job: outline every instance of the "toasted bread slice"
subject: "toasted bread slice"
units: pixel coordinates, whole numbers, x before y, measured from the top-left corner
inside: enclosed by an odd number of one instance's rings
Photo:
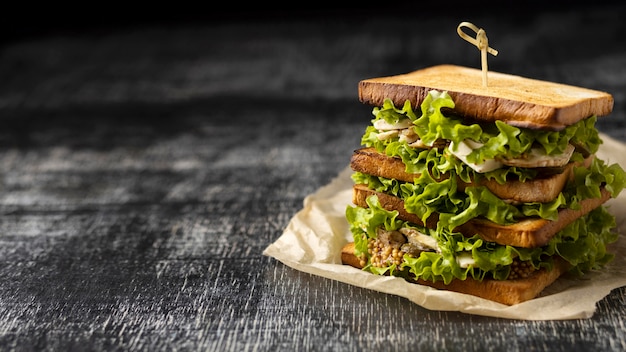
[[[586,199],[580,202],[580,209],[560,209],[558,219],[553,221],[534,217],[524,219],[517,223],[508,225],[500,225],[485,219],[477,218],[471,220],[454,230],[462,233],[466,236],[478,235],[486,241],[493,242],[503,245],[508,245],[527,248],[534,248],[546,245],[555,234],[580,217],[583,216],[610,199],[611,195],[606,189],[601,189],[601,198],[594,198]],[[437,228],[437,216],[430,216],[425,225],[417,215],[407,212],[404,207],[404,201],[398,197],[374,191],[361,184],[355,184],[353,188],[353,203],[358,206],[367,207],[366,199],[372,195],[377,195],[381,206],[389,211],[398,210],[400,219],[431,228]]]
[[[535,272],[526,278],[511,280],[500,280],[486,279],[482,281],[478,281],[471,278],[464,280],[455,279],[447,285],[442,282],[435,282],[418,279],[416,283],[436,288],[436,289],[445,290],[468,294],[504,304],[507,305],[512,305],[524,302],[535,298],[547,287],[555,281],[571,267],[564,260],[555,260],[555,264],[552,270],[541,269]],[[353,241],[345,245],[342,249],[341,256],[343,264],[352,266],[356,268],[362,269],[362,265],[354,253],[355,249]]]
[[[455,102],[454,111],[459,115],[479,121],[491,122],[501,120],[515,126],[540,129],[559,130],[592,115],[602,116],[607,115],[613,110],[614,99],[609,93],[585,88],[490,71],[488,75],[488,86],[482,86],[482,70],[452,65],[437,65],[406,74],[362,80],[359,84],[359,97],[361,102],[375,106],[381,106],[386,98],[391,99],[396,106],[402,106],[406,99],[410,99],[413,107],[418,107],[430,90],[447,91]]]
[[[555,199],[560,193],[571,176],[575,163],[570,161],[561,173],[556,173],[523,182],[516,180],[512,180],[503,185],[496,181],[484,178],[479,181],[468,184],[458,181],[459,191],[468,186],[484,186],[501,199],[513,203],[526,203],[535,202],[546,203]],[[355,151],[351,158],[350,165],[352,169],[369,175],[388,178],[406,182],[412,182],[420,174],[407,173],[405,165],[399,158],[394,158],[378,152],[373,148],[362,148]],[[584,164],[588,166],[592,159],[591,157],[586,160]]]

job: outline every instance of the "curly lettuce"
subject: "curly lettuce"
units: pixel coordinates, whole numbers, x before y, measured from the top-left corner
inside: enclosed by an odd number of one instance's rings
[[[413,182],[406,182],[354,172],[352,176],[353,181],[358,184],[366,184],[369,188],[382,193],[393,195],[402,199],[408,212],[418,215],[423,222],[434,213],[439,215],[438,227],[444,227],[450,231],[476,217],[485,218],[495,223],[504,225],[514,223],[525,217],[538,217],[550,220],[557,220],[560,208],[580,209],[580,201],[590,198],[601,198],[601,188],[606,188],[615,198],[626,185],[626,174],[618,164],[607,165],[603,160],[594,158],[589,168],[581,167],[574,168],[574,182],[569,183],[555,199],[546,203],[534,202],[515,205],[506,202],[496,196],[484,186],[475,186],[467,187],[462,191],[458,189],[456,180],[452,177],[436,181],[428,172],[419,175]]]
[[[406,210],[419,216],[425,222],[432,214],[439,214],[437,229],[429,229],[398,219],[398,211],[386,211],[374,195],[367,199],[368,208],[347,206],[346,215],[355,243],[356,255],[367,257],[368,240],[377,237],[377,229],[394,230],[409,226],[437,240],[439,251],[422,252],[417,256],[404,255],[402,265],[392,264],[386,267],[376,267],[368,263],[363,269],[374,273],[394,275],[448,283],[454,279],[464,280],[469,277],[480,280],[487,277],[502,280],[508,277],[514,260],[526,261],[534,268],[552,268],[554,258],[561,257],[571,265],[571,271],[580,274],[602,267],[613,259],[613,255],[607,252],[606,246],[617,240],[614,217],[601,205],[557,233],[546,246],[531,249],[502,245],[482,240],[478,235],[466,236],[453,230],[473,218],[485,218],[499,224],[511,224],[525,217],[536,217],[554,220],[562,208],[580,209],[580,201],[601,196],[601,190],[606,189],[615,198],[626,185],[626,173],[618,164],[608,165],[595,157],[589,167],[575,167],[572,179],[554,201],[546,203],[509,204],[500,199],[483,186],[468,186],[462,190],[458,189],[457,178],[467,183],[485,177],[503,184],[513,177],[523,182],[537,176],[537,170],[532,168],[504,167],[480,174],[449,152],[450,141],[456,144],[469,139],[480,144],[466,156],[468,162],[478,164],[492,158],[514,158],[522,156],[532,148],[542,148],[546,155],[560,155],[570,143],[576,147],[572,160],[581,161],[586,156],[596,152],[602,142],[595,127],[596,117],[592,116],[559,131],[524,129],[501,122],[464,124],[460,118],[446,114],[447,109],[454,109],[454,103],[446,92],[431,91],[420,106],[419,116],[407,100],[402,107],[395,107],[391,100],[385,100],[383,106],[374,108],[372,123],[381,118],[390,126],[410,119],[413,130],[425,146],[439,146],[431,148],[414,147],[398,137],[378,139],[379,132],[372,124],[366,128],[361,143],[389,156],[400,158],[406,166],[406,172],[419,175],[411,182],[402,182],[355,172],[352,177],[355,183],[368,185],[371,189],[396,196],[404,200]],[[459,258],[470,255],[471,265],[461,265]]]
[[[375,117],[367,128],[361,141],[364,146],[372,147],[389,156],[400,158],[405,165],[406,172],[420,175],[410,184],[356,173],[353,177],[357,183],[368,184],[370,188],[402,198],[407,211],[416,214],[424,221],[432,214],[440,214],[439,227],[444,226],[451,230],[474,218],[482,217],[499,224],[511,224],[525,217],[538,217],[551,220],[557,219],[559,210],[566,207],[578,210],[580,201],[590,198],[600,198],[602,186],[615,198],[626,185],[626,174],[618,164],[606,165],[603,161],[594,158],[589,168],[579,167],[574,169],[574,180],[551,202],[513,205],[500,199],[483,186],[467,187],[462,191],[457,189],[457,178],[466,183],[477,181],[482,177],[504,184],[512,178],[525,182],[536,177],[538,172],[536,168],[504,167],[485,173],[478,173],[447,150],[449,144],[444,148],[416,148],[397,137],[380,140],[374,122],[378,119],[384,119],[389,125],[404,122],[408,119],[413,123],[412,128],[424,144],[432,145],[443,140],[458,143],[469,138],[482,144],[467,156],[468,161],[475,163],[498,157],[518,157],[533,147],[541,146],[547,155],[561,154],[570,143],[577,146],[581,152],[574,153],[573,160],[583,161],[583,153],[595,153],[602,142],[595,127],[596,117],[592,116],[560,131],[550,131],[519,128],[500,122],[465,125],[460,118],[444,114],[445,109],[454,109],[454,102],[446,92],[430,91],[420,106],[420,116],[416,114],[408,100],[399,109],[387,98],[381,107],[375,107],[372,112]]]
[[[444,141],[453,142],[457,145],[468,138],[483,145],[471,152],[466,159],[475,165],[494,158],[517,158],[528,152],[532,148],[541,147],[547,155],[557,155],[563,153],[569,144],[577,146],[587,154],[595,153],[602,142],[595,125],[597,117],[591,116],[559,131],[520,128],[498,121],[491,123],[475,123],[466,125],[463,120],[454,116],[445,116],[443,108],[453,109],[455,105],[448,92],[430,91],[420,106],[421,115],[417,116],[408,100],[401,108],[396,108],[391,100],[386,99],[381,107],[375,107],[372,112],[374,116],[373,122],[381,118],[392,124],[409,118],[413,123],[412,128],[425,145],[433,146],[436,141]],[[377,138],[379,131],[371,125],[366,128],[361,140],[361,144],[368,147],[373,147],[389,156],[401,157],[407,167],[407,172],[422,172],[430,169],[435,177],[440,173],[445,173],[454,170],[463,181],[468,182],[471,178],[484,177],[494,179],[503,184],[508,177],[515,176],[522,181],[536,177],[537,171],[531,168],[503,168],[481,174],[476,172],[455,157],[444,151],[422,153],[424,149],[413,148],[397,137],[383,140]],[[423,162],[427,153],[432,160],[436,157],[438,161],[428,164]]]
[[[403,227],[411,227],[436,239],[440,250],[436,252],[421,252],[416,258],[406,254],[400,267],[393,265],[381,268],[375,268],[369,263],[362,269],[380,275],[387,274],[405,277],[410,273],[410,277],[433,281],[442,281],[447,284],[454,279],[464,280],[470,277],[477,280],[482,280],[487,277],[503,281],[508,277],[514,259],[525,261],[535,268],[552,268],[556,256],[563,258],[572,266],[571,272],[581,275],[590,270],[600,269],[614,258],[607,250],[607,245],[617,240],[617,234],[612,231],[615,226],[615,218],[603,207],[599,207],[574,222],[556,234],[546,246],[538,248],[523,248],[501,245],[483,241],[478,235],[466,237],[459,233],[423,228],[398,219],[398,211],[386,211],[380,204],[376,196],[370,196],[367,200],[368,208],[347,206],[346,214],[355,242],[355,251],[358,256],[367,255],[368,238],[376,238],[377,234],[376,229],[381,226],[387,230],[398,230]],[[471,255],[473,262],[470,266],[462,266],[457,259],[462,255]]]

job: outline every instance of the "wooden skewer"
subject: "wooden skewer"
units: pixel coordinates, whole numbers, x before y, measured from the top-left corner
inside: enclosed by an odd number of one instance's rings
[[[480,28],[469,22],[461,22],[457,28],[457,32],[461,38],[476,46],[481,52],[482,81],[483,86],[488,87],[488,80],[487,76],[488,72],[487,53],[497,56],[498,55],[498,51],[488,46],[488,39],[484,30]],[[477,33],[475,38],[469,35],[462,30],[466,27]]]

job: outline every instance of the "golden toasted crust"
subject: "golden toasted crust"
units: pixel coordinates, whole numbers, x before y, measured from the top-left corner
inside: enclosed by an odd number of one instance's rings
[[[349,242],[342,248],[341,255],[342,262],[343,264],[353,266],[353,267],[362,269],[363,266],[361,265],[360,261],[356,255],[355,254],[355,243],[353,242]]]
[[[515,203],[526,203],[535,202],[546,203],[556,199],[571,176],[573,168],[578,164],[571,162],[566,166],[562,172],[522,182],[518,180],[512,180],[502,185],[494,180],[483,178],[479,182],[467,184],[458,180],[458,189],[462,190],[469,186],[484,186],[501,199]],[[354,151],[350,163],[351,169],[365,174],[408,182],[413,182],[419,175],[406,172],[405,164],[398,158],[394,158],[378,152],[375,148],[362,148]],[[585,165],[588,166],[592,159],[592,156],[586,160]]]
[[[482,281],[478,281],[470,278],[463,280],[454,279],[447,285],[442,282],[435,282],[423,280],[415,280],[419,284],[426,285],[438,289],[451,291],[473,295],[493,301],[508,305],[512,305],[527,301],[536,297],[547,287],[555,281],[571,267],[563,260],[555,260],[555,267],[551,270],[542,269],[535,272],[526,278],[513,280],[500,280],[486,279]],[[342,249],[342,264],[348,265],[361,269],[362,267],[360,262],[354,253],[354,242],[349,242]]]
[[[552,201],[557,198],[565,186],[572,173],[575,164],[571,161],[561,173],[553,174],[547,177],[537,178],[523,182],[516,180],[507,181],[505,184],[501,184],[494,180],[486,179],[482,179],[477,184],[473,183],[465,186],[476,185],[483,185],[499,198],[508,201],[515,203],[529,203],[533,202],[546,203]]]
[[[614,104],[613,97],[609,93],[584,88],[489,71],[487,88],[482,85],[482,70],[452,65],[438,65],[400,75],[367,79],[359,83],[359,98],[362,103],[380,107],[386,98],[391,99],[396,106],[402,106],[408,98],[414,107],[418,107],[430,90],[447,91],[455,103],[454,111],[461,116],[480,121],[490,122],[501,120],[516,126],[529,128],[559,130],[592,115],[603,116],[611,112]]]
[[[576,210],[570,209],[560,209],[558,219],[553,221],[539,218],[529,218],[510,225],[500,225],[485,219],[474,218],[454,230],[468,236],[478,235],[486,241],[493,242],[503,245],[508,245],[527,248],[534,248],[546,245],[555,234],[580,217],[606,202],[611,196],[607,190],[602,189],[600,198],[586,199],[580,202],[580,209]],[[358,206],[367,207],[366,199],[372,195],[377,195],[382,207],[390,211],[397,210],[399,213],[398,218],[421,225],[425,225],[418,216],[407,212],[404,207],[404,203],[400,198],[368,189],[366,185],[355,184],[353,188],[353,203]],[[436,228],[437,216],[432,216],[427,220],[426,227],[431,228]]]
[[[412,182],[421,174],[415,174],[407,173],[405,164],[398,158],[394,158],[378,152],[375,148],[372,147],[368,148],[361,148],[354,151],[351,157],[350,164],[352,170],[379,177],[383,177],[391,179],[395,179],[406,182]]]

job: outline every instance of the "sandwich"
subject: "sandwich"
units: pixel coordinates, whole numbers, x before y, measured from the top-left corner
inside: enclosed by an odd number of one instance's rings
[[[626,183],[626,174],[620,165],[610,163],[594,156],[603,141],[594,123],[613,111],[613,97],[607,92],[489,71],[489,86],[481,85],[481,70],[453,65],[438,65],[399,75],[362,80],[358,87],[360,101],[373,107],[373,117],[350,161],[353,184],[352,204],[347,206],[345,214],[354,239],[341,249],[342,263],[379,275],[394,275],[414,283],[476,296],[507,305],[514,305],[537,297],[562,275],[582,276],[591,271],[600,270],[615,257],[608,248],[618,239],[615,217],[607,209],[606,202],[620,193]]]

